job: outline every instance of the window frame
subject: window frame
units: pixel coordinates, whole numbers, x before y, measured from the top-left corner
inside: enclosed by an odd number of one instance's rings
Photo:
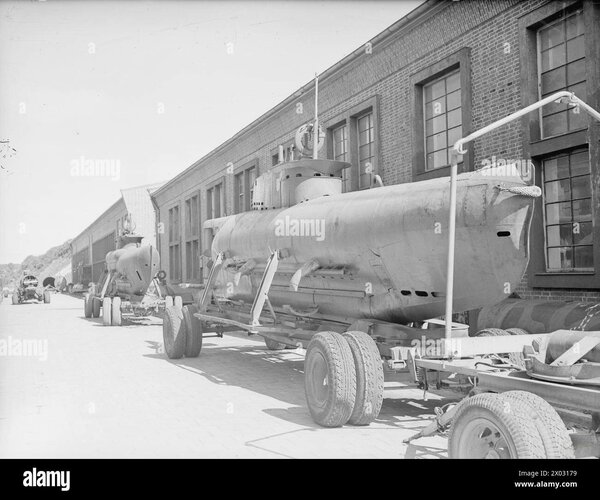
[[[182,278],[182,256],[181,233],[181,203],[178,201],[167,208],[168,221],[168,238],[169,278],[174,282],[180,282]],[[177,224],[174,223],[174,214],[176,209],[177,213]],[[177,254],[178,265],[174,266],[174,257]],[[175,267],[178,269],[172,269]]]
[[[594,228],[594,271],[576,271],[570,272],[546,270],[545,243],[545,232],[543,216],[544,205],[542,197],[535,200],[530,237],[530,257],[527,273],[528,284],[531,288],[600,289],[600,233],[597,229],[600,222],[600,186],[597,179],[600,174],[600,127],[596,121],[594,126],[589,126],[593,119],[589,115],[587,128],[547,138],[541,138],[540,113],[531,113],[523,117],[523,156],[531,158],[535,165],[535,181],[537,186],[542,186],[542,160],[555,155],[568,152],[586,145],[589,151],[592,185],[592,216]],[[586,82],[587,103],[597,109],[600,103],[600,96],[595,88],[600,80],[600,30],[595,29],[600,23],[600,5],[589,2],[576,0],[566,3],[547,3],[519,18],[519,51],[522,87],[521,98],[523,108],[539,100],[538,80],[537,31],[540,27],[577,10],[583,8],[585,38]]]
[[[200,261],[199,263],[201,244],[201,194],[199,190],[186,197],[183,203],[184,211],[184,235],[185,257],[185,280],[195,280],[200,279]],[[196,199],[196,224],[194,225],[193,209],[194,199]],[[188,226],[188,202],[190,209],[190,220]],[[196,256],[193,255],[194,242],[197,248]],[[190,248],[191,255],[187,253]],[[196,232],[192,231],[195,226]]]
[[[249,211],[252,209],[252,205],[253,187],[250,182],[251,181],[250,176],[251,171],[255,171],[255,180],[258,175],[258,161],[255,159],[245,163],[234,170],[233,176],[234,182],[233,181],[234,187],[233,193],[234,197],[234,213],[237,214]],[[239,193],[240,181],[243,195],[243,206],[240,206],[240,197]]]
[[[360,167],[359,160],[358,119],[367,114],[372,112],[373,128],[373,142],[374,146],[373,163],[373,176],[377,175],[380,171],[379,166],[381,164],[380,109],[380,96],[376,94],[362,102],[348,109],[323,123],[327,132],[325,149],[328,158],[333,160],[333,131],[346,123],[347,129],[347,162],[350,163],[350,190],[345,192],[350,192],[368,189],[374,186],[359,186],[359,171]]]
[[[411,121],[413,122],[413,181],[418,181],[441,177],[450,176],[450,164],[430,170],[426,170],[425,141],[425,114],[424,89],[425,85],[458,70],[460,75],[461,101],[461,114],[462,134],[463,138],[472,132],[471,74],[471,48],[464,47],[456,52],[417,72],[410,76],[410,86],[413,90],[411,94],[413,100]],[[463,156],[462,161],[458,163],[458,173],[473,171],[473,165],[474,157],[473,148],[467,148],[467,152]]]

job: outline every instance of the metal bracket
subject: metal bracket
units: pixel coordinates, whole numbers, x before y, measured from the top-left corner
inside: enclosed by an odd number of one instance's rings
[[[224,253],[221,252],[217,254],[216,258],[210,270],[207,282],[205,288],[198,304],[198,310],[203,312],[207,311],[206,310],[213,286],[217,276],[223,264],[224,258]]]
[[[263,309],[266,300],[268,300],[268,294],[275,274],[277,270],[279,259],[279,255],[277,249],[271,253],[271,254],[268,260],[251,309],[251,326],[260,326],[259,319]]]

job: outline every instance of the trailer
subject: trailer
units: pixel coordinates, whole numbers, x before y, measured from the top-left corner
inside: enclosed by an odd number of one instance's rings
[[[220,336],[229,331],[242,331],[263,337],[269,349],[293,347],[305,350],[305,388],[307,405],[313,419],[322,426],[367,425],[376,419],[382,406],[384,379],[383,364],[406,375],[425,392],[448,388],[467,395],[462,401],[437,409],[433,422],[409,440],[448,430],[450,458],[547,458],[600,457],[600,332],[567,330],[532,334],[522,329],[485,329],[470,338],[466,326],[452,322],[452,313],[499,302],[499,284],[487,277],[508,276],[508,282],[518,282],[527,262],[528,231],[534,199],[542,190],[510,176],[502,180],[484,171],[457,175],[458,155],[466,153],[463,145],[555,100],[577,106],[600,121],[600,114],[570,92],[561,91],[456,141],[452,157],[449,200],[427,199],[426,193],[447,192],[448,180],[420,182],[408,187],[375,188],[375,193],[334,194],[338,162],[295,162],[255,181],[254,214],[241,214],[219,221],[213,245],[213,263],[202,294],[193,304],[166,307],[163,323],[165,353],[170,359],[199,356],[204,336]],[[310,217],[327,212],[328,247],[273,231],[284,217]],[[431,225],[442,215],[447,215],[447,253],[432,245]],[[494,256],[478,255],[468,237],[496,244]],[[380,243],[374,250],[347,236],[360,227],[364,241],[376,233]],[[381,226],[359,212],[376,207],[385,215]],[[399,272],[392,268],[401,253],[413,248],[407,263]],[[462,245],[457,265],[459,280],[454,281],[455,244]],[[320,128],[315,118],[313,139],[315,158]],[[261,191],[261,182],[278,188]],[[404,239],[394,232],[398,227],[408,235]],[[352,212],[353,202],[362,204],[359,210]],[[350,228],[344,221],[360,220]],[[369,288],[359,291],[366,279]],[[465,255],[474,256],[465,264]],[[580,431],[569,432],[567,425]]]
[[[106,268],[98,284],[92,282],[84,296],[84,317],[89,318],[97,318],[102,316],[102,325],[107,326],[121,326],[124,318],[134,322],[162,313],[167,306],[181,308],[185,305],[193,302],[192,294],[167,283],[165,271],[159,270],[160,258],[157,249],[149,245],[141,246],[142,237],[125,228],[122,234],[117,237],[117,249],[106,254]]]

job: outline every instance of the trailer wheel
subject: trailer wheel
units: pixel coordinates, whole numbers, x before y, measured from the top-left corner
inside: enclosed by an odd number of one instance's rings
[[[197,310],[195,305],[187,305],[182,308],[183,327],[185,331],[185,356],[191,358],[198,357],[201,351],[202,345],[202,338],[203,330],[201,321],[193,315]]]
[[[104,297],[102,304],[103,326],[111,326],[112,322],[112,301],[110,297]]]
[[[457,411],[450,430],[448,445],[449,458],[504,458],[508,459],[535,458],[545,458],[544,444],[535,424],[531,408],[522,401],[514,401],[510,403],[499,395],[490,393],[481,393],[465,400]]]
[[[12,304],[15,305],[19,304],[19,297],[17,293],[13,293],[12,298]]]
[[[90,296],[91,307],[92,313],[91,313],[93,318],[97,318],[100,316],[101,308],[101,302],[99,298],[92,296]]]
[[[501,396],[510,401],[517,401],[530,406],[531,410],[536,415],[535,422],[543,442],[547,459],[571,459],[575,458],[575,454],[573,444],[568,431],[563,421],[554,408],[546,401],[535,394],[525,391],[520,391],[516,390],[502,393]]]
[[[51,303],[51,294],[49,290],[45,290],[43,293],[43,302],[47,304]]]
[[[341,334],[333,332],[322,332],[314,335],[308,346],[304,365],[305,379],[305,391],[308,407],[312,417],[315,422],[325,427],[338,427],[345,424],[351,417],[355,402],[356,392],[356,371],[351,349],[348,343]]]
[[[165,308],[165,314],[163,318],[163,338],[165,351],[169,359],[179,359],[185,354],[186,341],[186,337],[183,325],[182,324],[182,310],[173,306]]]
[[[182,297],[180,296],[175,296],[173,299],[174,306],[179,308],[181,309],[183,308],[183,304]]]
[[[113,326],[121,326],[122,322],[121,305],[121,298],[117,296],[113,298],[112,302],[111,317],[111,321]]]
[[[92,316],[92,309],[91,298],[88,293],[84,294],[84,314],[85,318],[91,318]]]
[[[165,308],[171,307],[174,305],[173,302],[173,297],[171,296],[166,296],[165,299]]]
[[[354,361],[356,373],[356,397],[353,412],[348,422],[353,425],[368,425],[378,417],[383,402],[384,386],[384,375],[381,355],[374,340],[367,333],[359,331],[351,331],[343,334],[351,349]]]
[[[476,337],[503,336],[507,336],[520,334],[522,333],[512,333],[516,330],[520,330],[523,332],[527,333],[527,331],[516,328],[506,330],[497,328],[488,328],[477,332]],[[525,360],[522,352],[513,352],[511,353],[506,353],[504,354],[508,359],[511,364],[521,369],[525,369]]]
[[[272,350],[282,350],[286,349],[287,345],[273,340],[265,337],[263,337],[267,349]]]
[[[520,328],[509,328],[505,330],[512,335],[530,335],[530,334],[527,330]]]

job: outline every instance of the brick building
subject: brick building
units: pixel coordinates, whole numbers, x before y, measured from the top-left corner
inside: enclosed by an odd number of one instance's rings
[[[127,218],[132,222],[136,233],[145,236],[142,244],[156,246],[156,228],[155,213],[150,194],[154,190],[161,184],[155,184],[130,188],[121,190],[121,197],[93,222],[71,241],[72,261],[72,280],[74,284],[82,284],[86,286],[91,282],[98,282],[104,270],[106,254],[116,248],[116,237],[123,229]]]
[[[592,1],[435,1],[429,0],[319,75],[319,116],[327,132],[321,156],[348,161],[353,165],[344,174],[344,190],[368,189],[377,173],[385,184],[412,182],[449,175],[449,149],[456,139],[562,88],[572,90],[596,109],[600,108],[600,3]],[[470,144],[458,169],[472,171],[491,159],[533,160],[537,184],[543,189],[543,199],[538,199],[532,228],[530,265],[517,292],[523,297],[591,301],[600,299],[600,125],[584,114],[558,103],[544,108],[543,115],[532,114]],[[310,82],[152,193],[159,224],[158,244],[164,268],[173,282],[197,282],[203,275],[201,254],[210,248],[212,230],[203,226],[206,220],[249,210],[253,179],[276,164],[280,145],[289,159],[296,154],[293,147],[295,130],[314,117],[314,84]]]

